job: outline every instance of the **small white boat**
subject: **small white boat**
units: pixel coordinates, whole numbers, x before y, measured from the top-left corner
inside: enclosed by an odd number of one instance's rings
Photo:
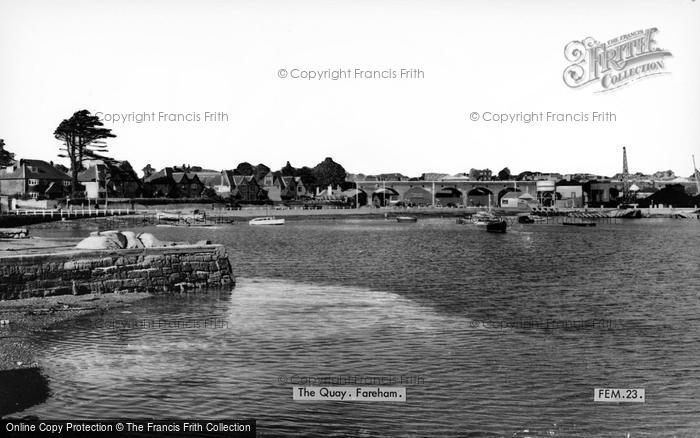
[[[491,223],[499,221],[494,215],[484,212],[480,212],[475,214],[472,218],[472,223],[476,225],[485,226]]]
[[[179,212],[165,212],[157,211],[157,219],[160,221],[165,221],[176,222],[185,221],[189,222],[196,221],[203,221],[205,218],[204,214],[198,212],[194,212],[189,214],[183,214]]]
[[[261,217],[259,218],[255,218],[249,221],[249,225],[283,225],[285,224],[285,220],[284,218],[280,219],[278,219],[274,217]]]

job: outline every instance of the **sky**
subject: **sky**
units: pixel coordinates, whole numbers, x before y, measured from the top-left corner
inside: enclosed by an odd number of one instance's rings
[[[583,172],[612,175],[622,170],[622,146],[627,148],[630,171],[651,172],[670,169],[685,177],[692,173],[691,154],[700,155],[700,3],[692,0],[578,1],[502,1],[404,0],[368,1],[107,0],[99,1],[0,0],[0,136],[18,157],[62,161],[57,156],[60,144],[52,135],[59,122],[82,108],[99,114],[118,137],[109,140],[110,156],[130,161],[137,170],[149,163],[155,168],[186,163],[215,169],[234,168],[239,162],[264,163],[277,170],[289,160],[293,166],[313,166],[330,156],[349,172],[369,174],[399,172],[413,177],[425,172],[457,173],[481,168],[570,173]],[[597,93],[595,87],[568,88],[563,82],[566,44],[589,37],[603,42],[647,27],[657,29],[656,44],[673,55],[664,58],[664,72],[609,92]],[[514,123],[487,121],[494,114],[522,113],[572,114],[613,113],[615,121]],[[417,78],[302,79],[304,71],[344,70],[401,72],[402,68],[422,71]],[[136,123],[135,116],[155,113],[156,120]],[[204,121],[205,113],[225,113],[225,118]],[[115,120],[112,114],[131,114],[132,120]],[[181,121],[169,121],[169,114],[180,115]]]

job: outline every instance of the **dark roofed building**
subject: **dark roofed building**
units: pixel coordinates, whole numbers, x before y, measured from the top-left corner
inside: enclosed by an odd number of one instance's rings
[[[70,190],[71,179],[69,175],[57,168],[52,164],[41,160],[27,159],[21,159],[12,166],[0,171],[0,194],[12,196],[27,196],[36,199],[40,198],[51,199],[61,198],[67,195]]]
[[[201,181],[196,173],[177,172],[173,172],[172,177],[177,187],[178,196],[182,198],[196,198],[201,196],[205,186]]]
[[[144,196],[149,197],[169,197],[171,198],[178,197],[177,185],[172,177],[173,171],[173,167],[166,167],[143,178],[143,184]]]
[[[128,161],[118,161],[107,158],[103,158],[89,161],[89,166],[78,174],[78,181],[84,186],[85,194],[88,199],[103,199],[107,197],[126,198],[131,198],[141,196],[141,183],[139,179]]]

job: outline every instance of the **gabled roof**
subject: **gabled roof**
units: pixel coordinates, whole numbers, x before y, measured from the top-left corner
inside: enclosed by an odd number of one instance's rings
[[[42,160],[26,159],[20,159],[15,169],[11,171],[0,174],[0,179],[37,179],[60,180],[71,180],[70,176],[48,163]]]
[[[221,172],[215,171],[210,171],[206,171],[196,172],[190,172],[191,174],[195,174],[198,178],[204,185],[209,186],[220,185],[221,181]]]
[[[82,171],[78,174],[78,181],[83,182],[92,182],[100,180],[104,180],[105,176],[105,172],[106,168],[105,165],[97,165],[95,166],[91,166],[86,169]]]
[[[285,185],[288,185],[292,183],[292,182],[296,182],[294,177],[290,176],[283,176],[279,178]]]
[[[172,176],[173,180],[178,184],[185,183],[190,183],[197,182],[201,183],[201,181],[196,173],[173,172]]]
[[[49,179],[71,180],[70,176],[44,161],[40,160],[35,160],[25,159],[19,161],[23,162],[26,167],[25,174],[25,178]]]
[[[242,184],[246,185],[251,184],[257,184],[257,182],[254,176],[232,175],[232,179],[235,186],[238,186]]]
[[[511,191],[506,193],[500,198],[503,199],[509,199],[513,198],[516,199],[520,198],[523,194],[522,192],[517,191]]]
[[[143,179],[145,183],[153,182],[162,179],[172,179],[173,168],[169,167],[166,167],[156,172]]]
[[[189,179],[186,173],[177,172],[172,174],[172,177],[175,182],[179,184],[179,183],[188,182]]]
[[[234,186],[234,171],[232,170],[224,170],[221,172],[223,179],[223,185],[228,185],[232,187]]]

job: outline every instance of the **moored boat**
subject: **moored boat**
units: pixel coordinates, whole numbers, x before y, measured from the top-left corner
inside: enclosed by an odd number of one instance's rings
[[[507,222],[504,220],[497,220],[486,224],[486,230],[487,232],[498,233],[505,233],[507,229]]]
[[[196,211],[188,214],[184,214],[179,212],[165,212],[157,211],[157,219],[160,221],[170,222],[174,222],[189,221],[187,222],[201,221],[205,220],[205,215]]]
[[[473,215],[472,219],[472,223],[476,225],[487,225],[495,221],[499,221],[497,217],[490,213],[484,212],[480,212]]]
[[[596,223],[591,221],[587,221],[573,222],[570,221],[566,222],[561,223],[564,225],[571,226],[588,227],[592,227],[596,226]]]
[[[285,223],[285,219],[283,218],[279,219],[274,217],[260,217],[258,218],[254,218],[249,221],[249,225],[284,225]]]
[[[399,216],[396,218],[398,223],[414,223],[418,221],[417,217],[411,216]]]

